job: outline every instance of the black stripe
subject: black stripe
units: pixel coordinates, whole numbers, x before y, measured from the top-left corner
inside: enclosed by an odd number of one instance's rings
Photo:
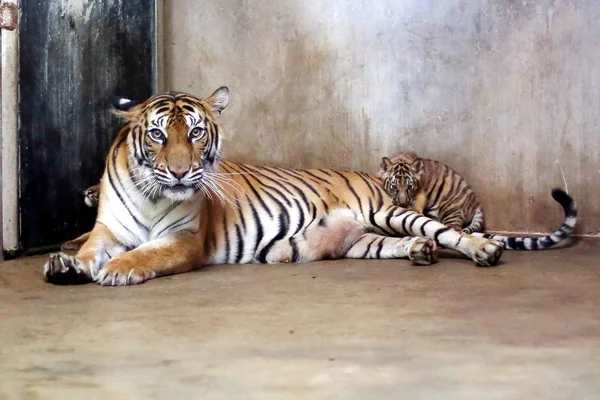
[[[352,186],[351,185],[349,180],[341,173],[337,171],[333,170],[332,171],[332,172],[338,175],[345,183],[347,187],[351,192],[354,196],[362,213],[363,211],[362,207],[362,203],[359,196]]]
[[[395,232],[389,225],[389,218],[392,218],[388,214],[388,218],[386,222],[387,226],[388,227],[383,227],[377,224],[374,217],[376,212],[375,211],[371,201],[371,198],[369,196],[369,221],[373,227],[377,227],[387,235],[394,236]],[[389,227],[389,231],[387,228]]]
[[[272,213],[262,198],[254,187],[250,182],[244,175],[240,175],[242,179],[244,179],[250,189],[256,197],[264,210],[268,214],[270,218],[274,218]]]
[[[361,172],[357,173],[358,177],[363,180],[363,181],[368,188],[371,193],[372,196],[375,197],[375,193],[374,190],[369,181],[370,180],[366,178],[364,173],[359,173]]]
[[[414,218],[409,225],[409,228],[412,232],[413,227],[415,223],[419,217],[418,216]]]
[[[354,245],[351,246],[351,248],[358,245],[358,243],[362,241],[365,237],[367,237],[365,233],[364,235],[355,242]],[[363,253],[360,258],[363,259],[365,259],[367,256],[369,250],[368,246]]]
[[[185,216],[173,222],[166,227],[161,230],[155,237],[159,238],[165,231],[176,228],[190,222],[191,221],[197,216],[198,216],[199,212],[187,217]]]
[[[534,250],[538,250],[539,246],[538,245],[539,240],[535,238],[532,238],[531,245],[531,249]]]
[[[431,222],[433,221],[430,219],[421,225],[420,230],[423,237],[425,237],[427,236],[425,232],[425,226]]]
[[[116,179],[120,182],[118,178],[118,173],[115,168],[116,158],[118,151],[118,147],[113,150],[113,162],[109,163],[108,174],[109,179],[109,183],[117,195],[118,198],[132,218],[138,225],[147,229],[149,229],[144,225],[140,223],[140,222],[128,207],[123,198],[120,191],[115,184],[113,180],[113,174],[117,175]],[[111,173],[110,165],[112,165],[113,172]]]
[[[319,177],[313,173],[308,170],[304,170],[303,172],[304,172],[308,175],[328,185],[329,185],[332,183],[327,180]]]
[[[384,236],[380,241],[378,245],[377,250],[375,256],[378,260],[380,257],[383,246],[383,243],[386,238]]]
[[[367,245],[367,250],[365,252],[365,257],[369,255],[370,251],[371,248],[373,244],[375,239],[371,239],[371,240],[368,246]]]
[[[327,171],[336,172],[332,170],[319,169],[318,171],[317,169],[317,171],[322,173],[328,176],[332,177],[334,176]]]
[[[295,198],[294,201],[300,211],[299,214],[299,218],[296,229],[293,234],[296,235],[302,228],[305,221],[305,217],[304,212],[303,213],[299,203]],[[313,204],[313,209],[315,208]]]
[[[165,212],[160,219],[153,224],[151,230],[155,228],[166,216],[178,206],[182,203],[179,201],[177,201],[171,205],[169,209]]]
[[[250,206],[255,225],[257,229],[255,242],[253,250],[253,255],[257,253],[256,252],[260,243],[260,242],[263,237],[264,233],[261,221],[255,206],[250,202],[249,202],[249,206]],[[247,195],[246,198],[249,201],[249,199]]]
[[[297,262],[298,260],[298,252],[297,245],[293,236],[289,240],[291,248],[292,248],[292,260],[293,262]]]
[[[240,228],[238,224],[236,224],[235,227],[236,231],[237,249],[236,256],[234,262],[235,264],[239,264],[242,258],[243,254],[243,243],[242,233]]]
[[[261,250],[257,258],[260,263],[266,263],[266,257],[269,251],[275,243],[283,238],[287,232],[287,228],[285,218],[285,216],[282,212],[279,216],[279,231],[275,237]],[[289,216],[288,219],[289,222]]]
[[[416,214],[405,215],[402,221],[401,227],[402,231],[403,234],[408,235],[409,235],[408,230],[407,232],[406,224],[410,216],[411,215],[416,215]]]
[[[435,195],[436,196],[432,196],[433,200],[431,204],[432,204],[432,206],[438,205],[439,198],[442,192],[445,185],[445,180],[447,175],[448,169],[446,168],[443,175],[439,180],[440,184]]]
[[[441,228],[436,231],[433,238],[437,244],[440,244],[438,238],[440,235],[446,232],[451,230],[450,228],[446,227],[442,228]]]
[[[226,212],[224,212],[223,215],[223,223],[222,221],[224,235],[225,243],[225,263],[230,263],[229,259],[230,253],[230,242],[228,229],[227,224]]]
[[[464,236],[460,235],[458,240],[457,241],[455,245],[455,246],[457,249],[459,245],[463,238],[463,237]]]
[[[248,169],[243,166],[239,166],[246,171],[255,175],[254,177],[263,187],[271,189],[277,193],[286,203],[290,208],[293,204],[289,201],[288,196],[293,196],[293,194],[284,186],[279,182],[263,174],[262,172],[258,171],[252,172],[254,171]],[[256,175],[259,175],[270,181],[279,187],[281,190],[266,183],[259,179]],[[285,194],[281,191],[285,191]]]
[[[239,213],[239,218],[242,225],[242,229],[244,230],[244,233],[247,229],[245,220],[240,203],[238,198],[236,196],[235,200],[236,202],[236,206]]]
[[[275,169],[270,167],[264,167],[264,169],[273,174],[284,180],[283,184],[284,183],[289,185],[293,187],[298,194],[302,197],[306,204],[309,202],[304,193],[300,188],[292,183],[286,178],[277,173]],[[320,198],[321,196],[317,190],[310,184],[304,180],[302,176],[298,174],[292,174],[293,170],[279,169],[277,170],[281,172],[285,173],[298,180],[304,185],[318,197]],[[261,173],[264,176],[269,179],[274,180],[268,177]]]

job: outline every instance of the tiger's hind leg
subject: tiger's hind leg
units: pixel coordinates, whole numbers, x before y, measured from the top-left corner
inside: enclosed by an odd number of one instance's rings
[[[266,257],[266,263],[308,262],[325,259],[337,259],[343,257],[354,244],[365,232],[364,226],[357,221],[355,216],[348,210],[333,210],[318,222],[307,227],[304,232],[297,234],[286,240],[279,241],[272,247]]]
[[[349,250],[345,256],[346,258],[367,259],[387,259],[408,258],[416,265],[429,265],[437,261],[437,247],[435,241],[429,238],[415,237],[401,237],[403,238],[384,236],[372,233],[365,233]]]

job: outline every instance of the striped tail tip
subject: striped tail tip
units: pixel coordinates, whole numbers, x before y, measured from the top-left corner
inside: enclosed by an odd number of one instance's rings
[[[574,230],[577,220],[578,213],[576,201],[562,189],[556,188],[552,190],[552,197],[560,204],[564,211],[564,219],[562,225],[552,234],[541,237],[527,237],[507,236],[495,234],[482,234],[474,233],[473,235],[492,239],[500,241],[504,243],[507,250],[542,250],[553,246],[566,239]]]

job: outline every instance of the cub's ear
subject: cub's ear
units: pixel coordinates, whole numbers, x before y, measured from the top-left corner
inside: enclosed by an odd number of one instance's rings
[[[210,106],[214,115],[218,118],[223,110],[227,107],[229,100],[229,91],[227,87],[224,86],[217,89],[210,97],[205,100]]]
[[[380,167],[383,172],[387,171],[392,165],[392,163],[389,158],[385,157],[384,156],[381,160],[381,162]]]
[[[391,167],[392,163],[387,157],[384,157],[381,159],[380,168],[377,174],[377,177],[381,178],[386,171]]]
[[[411,166],[411,168],[414,172],[418,173],[422,172],[423,168],[423,161],[419,158],[418,158],[412,162],[410,166]]]

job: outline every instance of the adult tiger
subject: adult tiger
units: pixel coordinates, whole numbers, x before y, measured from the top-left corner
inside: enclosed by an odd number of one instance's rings
[[[502,254],[503,246],[499,241],[462,234],[419,214],[393,205],[374,177],[363,173],[328,170],[296,170],[262,167],[219,161],[221,146],[220,129],[216,122],[229,100],[228,88],[222,87],[204,101],[186,93],[172,93],[157,95],[121,114],[127,122],[110,149],[104,174],[102,178],[97,221],[87,241],[74,257],[62,253],[52,254],[44,267],[45,278],[51,283],[64,284],[94,281],[103,285],[136,284],[155,277],[188,271],[207,264],[265,262],[273,250],[289,243],[293,262],[296,241],[304,238],[311,228],[333,226],[332,222],[348,220],[358,222],[365,231],[343,254],[332,255],[354,258],[408,258],[421,265],[435,261],[437,244],[460,251],[481,266],[494,266]]]

